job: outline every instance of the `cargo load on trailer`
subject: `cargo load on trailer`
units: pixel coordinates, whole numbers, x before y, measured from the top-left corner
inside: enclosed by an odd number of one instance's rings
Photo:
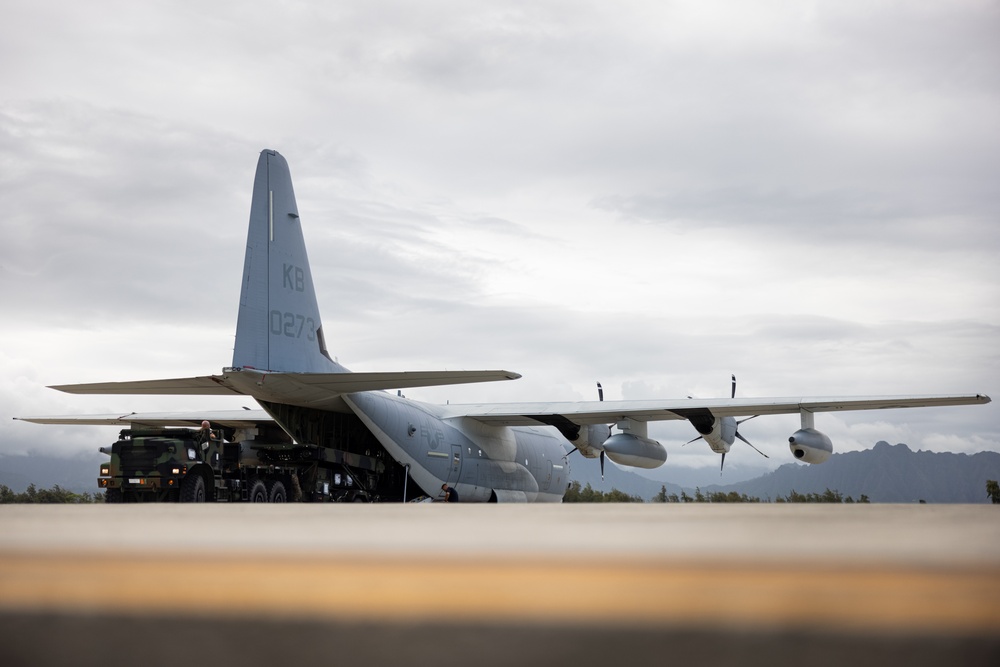
[[[358,502],[405,501],[408,487],[407,471],[390,457],[360,421],[346,414],[327,420],[318,436],[326,440],[324,445],[295,442],[276,425],[262,424],[253,429],[201,428],[133,428],[121,430],[118,441],[100,450],[111,458],[101,465],[98,486],[106,491],[106,502]],[[420,492],[415,485],[409,485],[414,496]]]

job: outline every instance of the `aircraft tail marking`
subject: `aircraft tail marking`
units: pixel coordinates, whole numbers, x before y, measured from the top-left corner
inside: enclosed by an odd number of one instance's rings
[[[288,164],[277,151],[265,150],[260,153],[254,182],[233,360],[233,366],[269,371],[304,373],[335,373],[348,371],[332,359],[327,351],[315,292]]]

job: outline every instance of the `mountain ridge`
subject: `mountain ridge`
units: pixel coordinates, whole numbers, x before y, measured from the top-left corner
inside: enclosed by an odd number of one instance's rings
[[[803,494],[823,492],[829,488],[857,500],[864,494],[872,502],[905,503],[922,501],[932,503],[988,503],[985,487],[987,479],[1000,480],[1000,453],[986,451],[973,454],[942,453],[920,450],[915,452],[905,444],[891,445],[885,441],[878,441],[871,449],[834,454],[825,464],[811,465],[792,462],[755,478],[729,484],[697,485],[703,493],[718,492],[744,494],[767,501],[786,496],[793,490]],[[673,482],[656,481],[606,464],[605,480],[601,480],[597,461],[575,461],[570,478],[583,484],[590,483],[594,489],[606,492],[613,488],[649,500],[665,486],[668,495],[685,491],[692,496],[696,486],[683,483],[683,479]],[[678,471],[678,476],[704,479],[707,470],[698,469],[690,473]]]

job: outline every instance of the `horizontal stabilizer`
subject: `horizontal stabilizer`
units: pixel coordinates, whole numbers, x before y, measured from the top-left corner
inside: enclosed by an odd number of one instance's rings
[[[113,414],[78,415],[32,417],[18,417],[17,420],[41,424],[134,426],[167,427],[190,427],[197,428],[204,419],[210,421],[214,427],[249,428],[261,423],[274,421],[264,410],[203,410],[202,411]]]
[[[226,369],[223,375],[158,380],[62,385],[51,388],[75,394],[158,395],[228,395],[241,394],[279,402],[316,405],[342,394],[355,392],[513,380],[522,376],[513,372],[502,370],[460,371],[423,371],[352,373],[272,373],[246,369]]]
[[[272,384],[278,381],[286,380],[301,386],[321,389],[326,392],[349,393],[364,391],[396,389],[514,380],[520,378],[520,374],[503,370],[483,370],[481,371],[414,371],[392,372],[310,373],[265,373],[262,384]]]
[[[225,376],[203,376],[199,377],[153,380],[61,385],[50,386],[50,388],[73,394],[132,395],[230,395],[242,393],[227,386],[224,381]]]

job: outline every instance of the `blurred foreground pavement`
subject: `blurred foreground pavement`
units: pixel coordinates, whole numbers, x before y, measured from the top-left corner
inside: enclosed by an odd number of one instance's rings
[[[403,505],[0,505],[0,665],[214,663],[252,665],[338,663],[357,665],[437,664],[508,665],[677,664],[718,665],[1000,665],[1000,508],[981,505],[614,504],[535,506],[417,504]]]

